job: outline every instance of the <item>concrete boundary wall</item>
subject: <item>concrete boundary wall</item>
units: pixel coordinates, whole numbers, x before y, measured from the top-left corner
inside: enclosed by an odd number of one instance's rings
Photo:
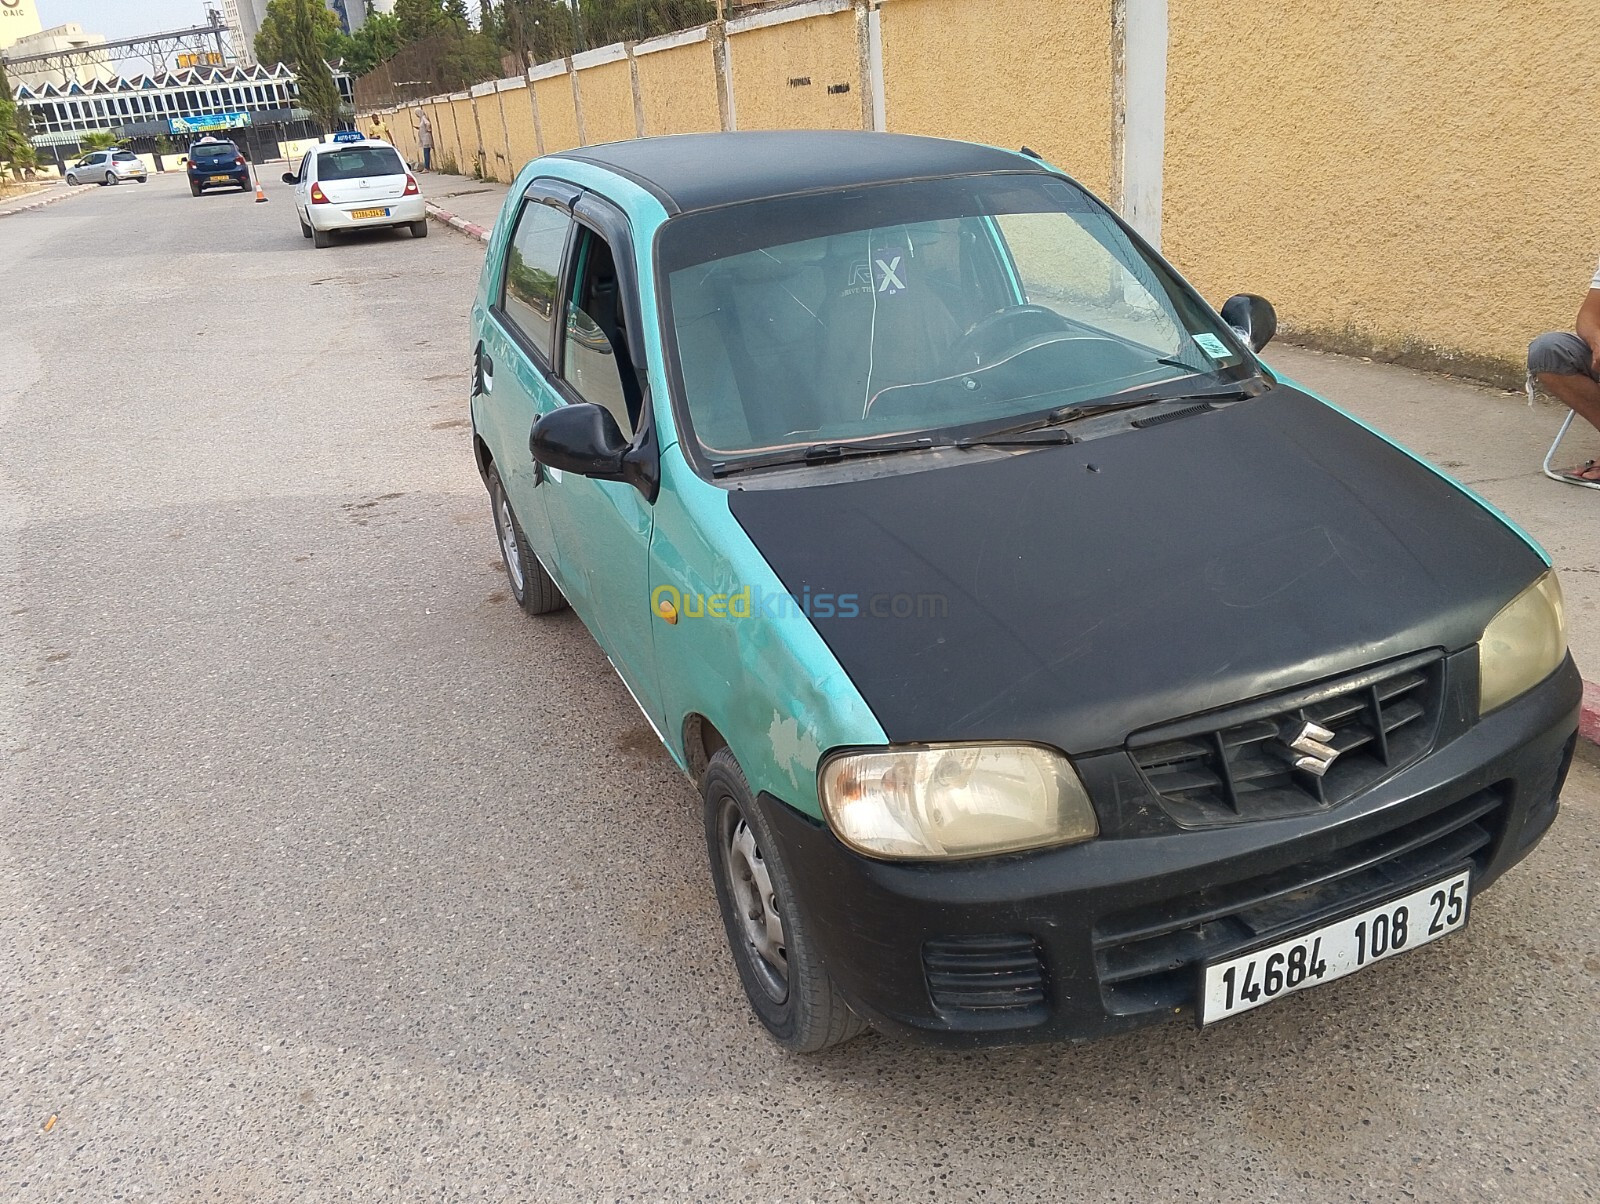
[[[507,182],[531,157],[613,139],[718,129],[861,128],[951,136],[1036,150],[1110,202],[1218,304],[1234,291],[1258,291],[1276,303],[1285,335],[1303,342],[1515,385],[1527,339],[1544,328],[1570,328],[1600,247],[1589,195],[1550,145],[1551,130],[1580,129],[1600,105],[1600,80],[1548,68],[1548,48],[1587,38],[1592,15],[1584,0],[1459,0],[1444,16],[1430,0],[1338,0],[1300,12],[1272,0],[983,0],[799,0],[641,42],[614,44],[530,68],[522,75],[388,110],[391,133],[410,159],[419,158],[413,114],[423,108],[433,120],[436,165]]]

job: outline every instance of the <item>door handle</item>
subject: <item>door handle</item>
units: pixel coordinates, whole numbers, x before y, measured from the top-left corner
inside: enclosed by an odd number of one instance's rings
[[[482,394],[492,393],[493,385],[494,363],[491,357],[485,352],[479,352],[479,379]]]

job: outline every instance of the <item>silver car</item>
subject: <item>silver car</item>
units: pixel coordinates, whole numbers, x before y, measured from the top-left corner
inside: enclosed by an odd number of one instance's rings
[[[132,152],[114,148],[89,152],[66,170],[65,179],[69,185],[83,184],[92,182],[104,186],[117,184],[127,180],[135,180],[141,183],[147,182],[148,174],[143,162]]]

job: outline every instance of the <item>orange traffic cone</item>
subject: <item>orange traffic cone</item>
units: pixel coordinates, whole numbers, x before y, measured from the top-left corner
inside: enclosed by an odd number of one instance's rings
[[[269,199],[265,194],[259,178],[259,175],[253,164],[250,167],[252,178],[255,184],[255,203],[265,203]]]

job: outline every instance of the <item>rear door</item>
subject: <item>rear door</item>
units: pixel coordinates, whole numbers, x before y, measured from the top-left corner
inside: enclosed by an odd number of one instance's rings
[[[330,202],[345,208],[384,205],[404,195],[407,173],[398,153],[389,147],[357,144],[328,146],[318,152],[317,174],[322,190]]]

